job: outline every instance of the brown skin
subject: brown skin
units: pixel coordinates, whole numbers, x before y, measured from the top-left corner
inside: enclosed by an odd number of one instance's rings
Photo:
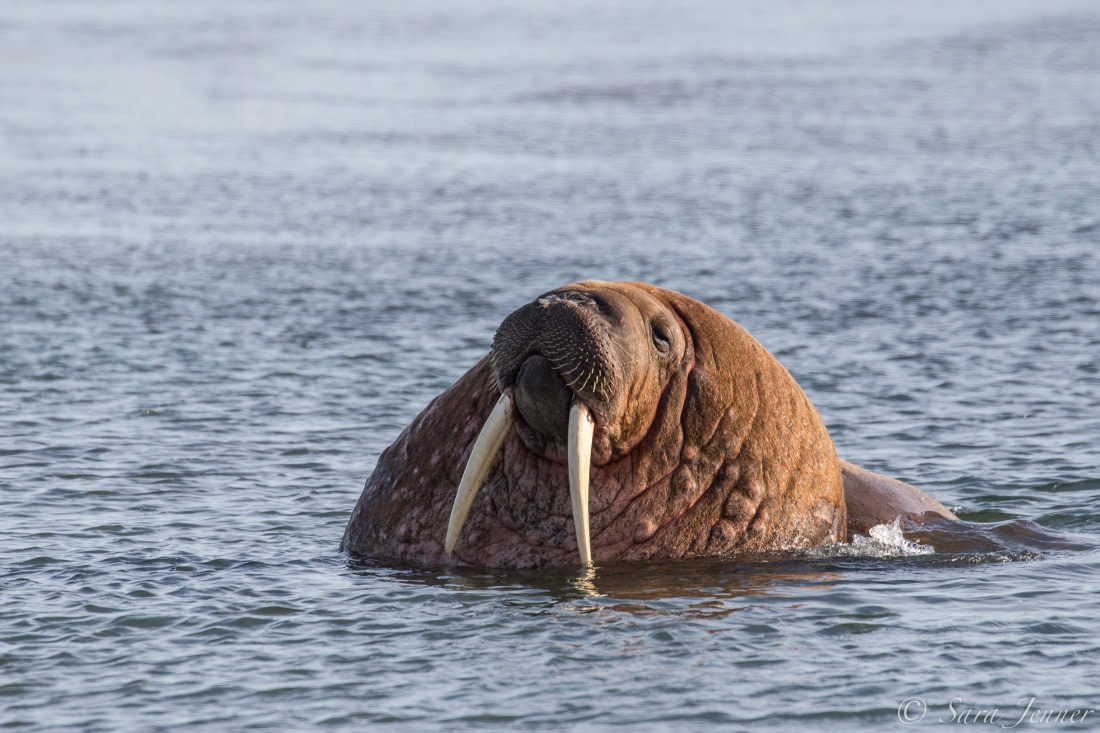
[[[844,473],[822,420],[786,369],[741,327],[709,307],[680,294],[641,283],[586,282],[554,290],[510,315],[499,328],[491,353],[430,404],[381,456],[348,523],[341,550],[424,565],[470,565],[507,568],[576,567],[579,561],[572,518],[564,444],[570,403],[583,401],[595,419],[590,496],[593,562],[744,554],[805,548],[845,540],[853,523],[846,511]],[[518,419],[486,476],[452,555],[443,551],[449,512],[471,448],[502,390],[514,394]],[[871,515],[888,514],[898,497],[924,496],[917,490],[888,478],[849,472],[858,478],[850,492]]]
[[[845,496],[848,513],[848,538],[855,534],[867,534],[872,526],[891,522],[900,515],[917,521],[927,513],[954,520],[956,516],[938,501],[911,485],[895,479],[875,473],[846,461],[840,461],[845,489]]]

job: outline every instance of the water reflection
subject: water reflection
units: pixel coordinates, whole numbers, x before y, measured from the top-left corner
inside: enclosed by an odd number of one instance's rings
[[[845,576],[836,566],[787,555],[782,559],[701,559],[652,561],[640,563],[614,563],[567,571],[493,571],[468,568],[429,569],[388,567],[377,560],[357,559],[348,564],[355,573],[371,577],[383,576],[397,582],[479,595],[487,593],[503,596],[533,592],[555,604],[583,601],[605,602],[621,610],[633,610],[620,602],[638,601],[657,602],[673,601],[678,608],[684,600],[705,599],[707,608],[720,604],[725,612],[733,610],[721,604],[732,599],[785,595],[785,588],[796,588],[799,593],[827,589]]]
[[[1039,559],[1048,553],[1090,550],[1094,546],[1020,518],[992,524],[960,521],[930,515],[901,521],[898,541],[936,549],[932,554],[900,552],[872,543],[835,544],[796,553],[774,553],[735,558],[705,558],[605,564],[574,570],[516,571],[463,568],[431,569],[389,565],[384,561],[367,558],[349,558],[349,569],[368,577],[383,576],[397,583],[463,593],[469,601],[492,600],[513,604],[518,596],[535,601],[540,607],[578,604],[577,609],[611,609],[639,614],[674,613],[691,616],[727,615],[745,608],[731,601],[821,593],[855,574],[908,567],[964,566]]]

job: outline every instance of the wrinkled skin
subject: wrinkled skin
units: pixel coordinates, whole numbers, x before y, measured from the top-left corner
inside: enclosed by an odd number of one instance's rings
[[[568,486],[565,443],[570,406],[582,402],[594,419],[590,497],[592,561],[596,562],[742,554],[806,548],[847,539],[849,531],[903,514],[951,514],[942,505],[908,485],[840,461],[821,418],[787,370],[740,326],[712,309],[681,294],[640,283],[585,282],[553,290],[513,313],[500,325],[490,353],[434,400],[381,456],[347,525],[341,550],[424,565],[472,565],[505,568],[577,567],[578,553]],[[472,446],[502,392],[514,398],[517,415],[476,496],[452,554],[443,550],[450,510]]]

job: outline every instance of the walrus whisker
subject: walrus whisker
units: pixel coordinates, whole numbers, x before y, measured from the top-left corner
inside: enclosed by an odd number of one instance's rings
[[[575,402],[570,410],[568,434],[568,453],[569,485],[577,543],[582,566],[592,566],[589,519],[589,485],[594,423],[588,409],[583,403]]]
[[[450,516],[445,543],[445,550],[448,555],[452,552],[476,495],[487,472],[505,437],[515,420],[513,402],[510,392],[504,392],[492,411],[475,442],[460,482]]]
[[[582,357],[580,361],[575,361],[566,367],[556,367],[569,388],[574,391],[584,391],[591,376],[595,373],[595,369],[588,364]],[[583,377],[584,381],[578,389],[577,384],[581,382]]]
[[[573,374],[571,377],[571,372],[559,370],[559,372],[562,376],[563,379],[570,390],[577,391],[576,383],[580,380],[581,375],[577,374]]]
[[[583,357],[574,357],[574,359],[569,365],[554,366],[567,380],[573,374],[573,382],[578,381],[583,371],[585,365]],[[553,359],[550,363],[554,363]]]
[[[586,371],[584,381],[579,390],[576,391],[583,392],[588,389],[588,385],[592,377],[596,374],[596,370],[590,367],[588,367]]]

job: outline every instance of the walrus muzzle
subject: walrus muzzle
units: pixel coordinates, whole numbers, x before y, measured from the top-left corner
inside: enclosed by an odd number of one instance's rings
[[[475,442],[458,488],[450,516],[444,549],[448,554],[452,552],[480,486],[515,419],[513,397],[507,390],[498,401]],[[588,409],[583,403],[575,402],[570,409],[567,442],[570,495],[578,548],[582,565],[592,565],[588,503],[591,454],[594,425]]]

